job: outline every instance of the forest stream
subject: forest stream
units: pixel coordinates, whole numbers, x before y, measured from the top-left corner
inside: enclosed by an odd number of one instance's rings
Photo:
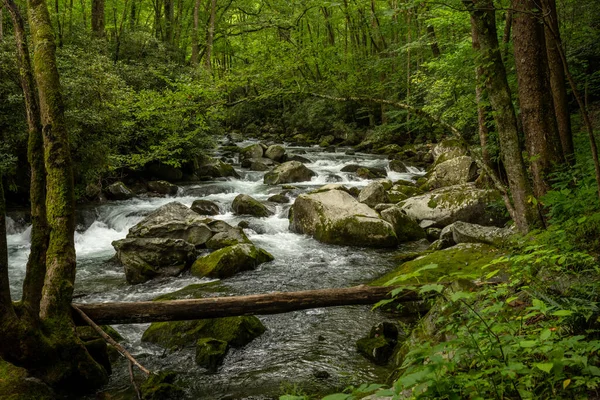
[[[272,254],[276,260],[261,265],[256,269],[206,286],[206,296],[242,295],[284,291],[347,287],[368,282],[382,275],[395,266],[392,255],[398,251],[365,249],[323,244],[310,237],[289,232],[288,209],[298,195],[332,182],[362,188],[370,182],[340,171],[347,164],[357,164],[373,167],[388,167],[385,157],[367,154],[346,155],[340,147],[336,153],[324,152],[322,148],[288,147],[288,152],[301,154],[312,162],[306,166],[318,174],[309,182],[292,184],[296,187],[289,194],[291,202],[285,205],[277,205],[275,215],[267,218],[233,215],[230,203],[241,192],[262,201],[282,190],[280,185],[270,186],[263,184],[263,172],[254,172],[235,167],[241,178],[181,185],[177,195],[163,198],[141,197],[123,201],[114,201],[80,210],[80,222],[76,236],[78,267],[75,294],[77,302],[144,301],[181,289],[191,284],[210,283],[212,280],[196,278],[188,274],[130,286],[126,281],[122,267],[114,259],[115,251],[110,242],[125,237],[129,229],[150,212],[167,203],[177,201],[189,206],[197,199],[211,200],[219,205],[222,214],[214,217],[235,226],[242,220],[249,222],[249,228],[244,231],[254,243]],[[315,309],[258,317],[267,328],[267,332],[241,349],[232,349],[216,373],[210,373],[195,364],[193,348],[170,353],[155,345],[140,342],[141,336],[149,324],[119,325],[113,326],[125,339],[124,345],[144,366],[154,371],[166,369],[176,371],[190,398],[215,399],[276,398],[283,393],[300,389],[311,392],[343,389],[346,385],[367,382],[383,382],[391,372],[389,368],[375,365],[361,356],[356,350],[355,341],[367,335],[373,325],[388,318],[382,313],[371,311],[370,306],[352,306],[322,309]],[[9,256],[11,291],[14,299],[20,298],[28,253],[30,228],[15,219],[9,219]],[[131,390],[127,364],[122,360],[113,365],[113,373],[107,391],[124,394]],[[388,178],[412,180],[422,174],[417,168],[410,168],[411,173],[388,172]],[[241,147],[255,142],[243,142]]]

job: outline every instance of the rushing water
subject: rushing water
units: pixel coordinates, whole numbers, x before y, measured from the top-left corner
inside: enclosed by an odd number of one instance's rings
[[[262,201],[282,190],[280,186],[268,186],[261,183],[264,173],[238,170],[242,178],[183,186],[177,195],[169,198],[140,198],[110,203],[86,210],[87,222],[75,235],[78,264],[76,294],[79,302],[130,301],[150,300],[161,294],[172,292],[194,283],[211,282],[188,274],[133,286],[126,283],[122,267],[113,261],[114,251],[111,242],[125,237],[129,229],[151,211],[171,201],[177,201],[190,206],[194,200],[201,198],[216,202],[224,213],[216,217],[234,225],[243,220],[248,221],[250,228],[245,231],[253,242],[273,254],[275,261],[260,265],[256,270],[242,273],[207,287],[207,296],[236,295],[312,289],[346,287],[367,282],[387,272],[393,265],[390,251],[363,249],[322,244],[307,236],[290,233],[287,216],[290,205],[277,205],[275,215],[268,218],[236,216],[231,213],[231,202],[241,192]],[[169,354],[159,347],[140,342],[140,337],[149,324],[114,326],[126,339],[125,346],[146,366],[153,370],[168,369],[180,372],[180,379],[190,398],[212,399],[275,398],[285,390],[295,386],[311,391],[341,388],[348,384],[366,381],[383,381],[389,372],[387,368],[373,365],[356,352],[355,341],[368,333],[370,326],[387,318],[365,306],[353,306],[309,310],[259,317],[267,328],[266,333],[241,349],[231,349],[218,373],[210,374],[195,364],[193,348]],[[387,159],[364,154],[325,153],[315,148],[288,148],[289,153],[307,151],[303,156],[313,161],[306,166],[318,173],[311,182],[293,184],[297,188],[288,193],[292,200],[299,194],[333,181],[349,186],[363,187],[370,182],[339,171],[348,163],[376,167],[387,167]],[[11,289],[14,298],[19,298],[28,254],[30,229],[9,219],[8,234]],[[130,385],[125,362],[116,364],[109,387],[113,392]],[[389,179],[412,179],[420,173],[416,170],[408,174],[388,172]]]

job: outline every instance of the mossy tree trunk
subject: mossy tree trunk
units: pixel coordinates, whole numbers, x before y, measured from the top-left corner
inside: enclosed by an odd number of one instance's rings
[[[463,4],[470,13],[473,32],[476,32],[479,40],[479,64],[483,70],[485,78],[485,85],[492,109],[499,138],[502,156],[507,175],[510,191],[515,212],[513,217],[517,226],[521,232],[527,232],[530,228],[541,225],[540,215],[530,201],[532,191],[527,177],[519,140],[517,121],[506,73],[499,46],[497,34],[494,5],[492,0],[462,0]]]

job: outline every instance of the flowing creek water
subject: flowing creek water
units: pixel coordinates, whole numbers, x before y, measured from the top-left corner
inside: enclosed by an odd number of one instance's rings
[[[188,206],[200,198],[217,202],[224,214],[214,217],[235,225],[245,219],[251,227],[245,231],[252,241],[272,254],[276,260],[259,266],[256,270],[243,273],[207,286],[206,296],[239,295],[327,288],[347,287],[368,282],[384,274],[394,266],[393,251],[326,245],[306,236],[288,231],[288,209],[297,195],[317,188],[327,183],[338,182],[350,187],[364,187],[370,182],[339,171],[348,163],[374,167],[387,167],[388,162],[384,157],[366,154],[347,155],[342,152],[329,153],[317,148],[287,147],[288,153],[307,152],[303,156],[313,161],[307,166],[318,174],[311,182],[292,184],[298,188],[289,194],[292,201],[289,205],[277,205],[275,215],[266,219],[232,215],[231,202],[241,192],[262,201],[282,191],[281,186],[267,186],[262,183],[264,173],[237,169],[242,178],[223,181],[205,182],[182,186],[176,196],[164,198],[136,198],[131,200],[110,202],[84,211],[89,223],[80,226],[76,235],[76,247],[78,262],[76,292],[77,302],[142,301],[181,289],[188,285],[211,282],[188,274],[132,286],[126,283],[123,270],[113,259],[115,252],[110,242],[125,237],[129,229],[150,212],[169,202],[178,201]],[[120,325],[114,326],[125,338],[124,346],[143,364],[151,370],[169,369],[177,372],[190,398],[207,399],[273,399],[287,389],[298,387],[310,391],[327,391],[362,382],[383,382],[390,372],[389,368],[373,365],[356,352],[355,341],[369,333],[371,326],[387,318],[384,314],[371,311],[367,305],[335,308],[316,309],[259,317],[268,331],[243,348],[230,350],[223,364],[216,373],[210,373],[194,364],[194,348],[170,353],[157,346],[140,342],[141,335],[150,324]],[[9,218],[8,236],[11,289],[13,298],[20,298],[29,246],[29,228]],[[115,364],[109,388],[113,392],[129,392],[129,378],[125,361]],[[390,179],[412,179],[421,174],[416,168],[410,173],[387,172]]]

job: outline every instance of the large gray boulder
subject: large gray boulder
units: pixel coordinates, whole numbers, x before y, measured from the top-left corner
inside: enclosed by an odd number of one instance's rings
[[[299,182],[310,181],[312,177],[316,175],[316,173],[308,168],[303,164],[297,161],[289,161],[278,166],[271,171],[265,174],[263,183],[272,185]]]
[[[265,157],[277,162],[281,162],[285,161],[287,155],[284,147],[280,145],[270,145],[265,152]]]
[[[159,208],[151,213],[145,218],[129,230],[127,238],[159,238],[182,239],[195,246],[199,246],[204,244],[213,236],[213,232],[206,224],[206,219],[179,202],[171,202]]]
[[[212,216],[220,214],[220,209],[218,205],[214,202],[207,200],[200,199],[194,201],[191,206],[191,210],[201,215],[205,215]]]
[[[501,212],[494,211],[489,205],[500,200],[500,195],[496,190],[477,189],[473,183],[468,184],[458,185],[438,189],[420,196],[412,197],[399,203],[400,207],[405,211],[407,215],[421,222],[427,221],[426,227],[444,227],[456,221],[463,221],[488,226],[502,225],[506,221]]]
[[[485,226],[458,221],[444,228],[440,237],[449,241],[453,244],[468,243],[479,243],[498,246],[505,242],[510,236],[514,234],[512,230],[504,228]]]
[[[196,168],[196,175],[202,180],[216,178],[229,177],[240,178],[239,174],[235,170],[233,166],[218,159],[210,157],[206,157],[201,160]]]
[[[371,207],[374,207],[379,204],[388,202],[388,197],[385,190],[384,185],[380,182],[372,182],[364,188],[361,191],[358,197],[358,201],[367,205]]]
[[[243,148],[240,152],[241,158],[244,159],[258,159],[263,157],[264,152],[263,147],[259,144],[254,144]]]
[[[437,188],[462,184],[475,181],[478,176],[478,167],[472,158],[468,156],[459,156],[440,163],[436,164],[427,183],[429,187],[433,189]]]
[[[433,147],[432,152],[433,157],[436,164],[454,158],[467,155],[467,148],[456,139],[448,139],[439,143]]]
[[[195,247],[191,244],[181,239],[159,238],[127,238],[122,240],[114,241],[112,244],[116,250],[116,258],[124,267],[127,282],[131,284],[139,284],[158,277],[171,276],[177,276],[186,268],[190,266],[195,257]]]
[[[110,199],[115,200],[126,200],[134,197],[134,193],[122,182],[119,181],[114,183],[107,187],[106,192],[107,190],[107,195]]]
[[[228,230],[216,233],[206,244],[207,249],[216,250],[226,247],[231,246],[238,244],[252,244],[252,243],[240,227],[231,227]]]
[[[381,218],[392,225],[396,234],[399,243],[417,240],[425,238],[427,235],[425,230],[419,226],[417,221],[407,215],[400,207],[393,206],[386,209],[381,212]]]
[[[290,229],[295,232],[307,234],[324,243],[383,248],[396,246],[398,242],[392,225],[380,218],[377,212],[373,210],[366,205],[359,202],[349,194],[340,190],[329,190],[325,191],[300,195],[295,201],[290,211]]]
[[[239,194],[234,200],[232,204],[232,209],[235,215],[251,215],[257,217],[267,217],[274,214],[266,206],[250,196],[243,194]]]
[[[166,181],[158,180],[160,181],[152,181],[148,182],[148,189],[153,192],[160,194],[167,195],[173,195],[177,194],[178,190],[178,186],[173,184]]]

